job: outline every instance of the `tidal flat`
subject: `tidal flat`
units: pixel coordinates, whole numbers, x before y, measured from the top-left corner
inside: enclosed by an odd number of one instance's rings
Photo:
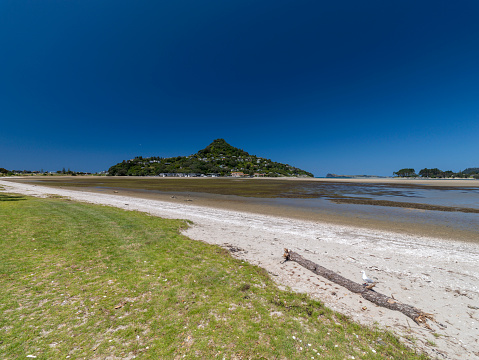
[[[299,219],[393,231],[409,234],[416,234],[454,240],[479,241],[479,181],[457,180],[400,180],[394,179],[354,180],[261,178],[252,179],[224,178],[191,178],[54,176],[54,177],[31,177],[20,180],[40,185],[66,188],[101,193],[108,193],[174,202],[190,201],[198,205]]]

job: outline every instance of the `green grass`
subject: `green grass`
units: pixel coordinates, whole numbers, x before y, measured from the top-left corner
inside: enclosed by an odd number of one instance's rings
[[[39,199],[1,193],[0,203],[0,359],[15,359],[33,355],[40,359],[113,359],[117,358],[166,359],[320,359],[425,359],[404,346],[389,333],[360,326],[303,295],[279,290],[262,269],[233,258],[224,249],[188,239],[178,231],[188,225],[183,221],[162,219],[135,212],[129,212],[114,208],[83,204],[61,199]]]

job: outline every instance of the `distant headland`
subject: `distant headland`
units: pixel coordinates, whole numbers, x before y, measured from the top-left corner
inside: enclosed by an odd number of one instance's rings
[[[293,166],[272,161],[272,160],[252,155],[241,149],[232,146],[223,139],[217,139],[205,148],[192,155],[166,158],[160,157],[152,157],[144,158],[139,156],[129,160],[125,160],[109,168],[108,175],[115,176],[151,176],[174,177],[228,176],[239,177],[313,177],[312,173],[306,171]]]

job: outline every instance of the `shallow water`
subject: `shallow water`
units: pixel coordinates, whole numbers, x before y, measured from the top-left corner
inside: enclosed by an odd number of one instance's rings
[[[417,224],[440,225],[459,230],[477,232],[479,240],[479,214],[475,213],[436,211],[417,209],[370,205],[344,204],[337,204],[323,198],[316,199],[262,199],[262,202],[277,206],[286,206],[316,213],[327,213],[333,215],[343,216],[384,221]],[[459,202],[439,202],[438,199],[428,198],[426,203],[438,205],[449,204],[446,206],[458,206]],[[400,199],[394,201],[401,201],[411,202],[411,201]],[[378,195],[377,199],[385,199]]]
[[[472,208],[479,209],[479,189],[475,188],[442,189],[432,188],[428,189],[427,187],[407,189],[387,188],[383,186],[381,187],[371,187],[365,189],[358,194],[344,192],[345,194],[353,197],[358,196],[362,196],[377,200],[385,200],[401,202],[409,202],[434,205]]]
[[[338,203],[331,201],[328,195],[316,198],[262,198],[188,192],[166,192],[155,190],[116,188],[97,186],[96,191],[110,191],[115,189],[148,195],[157,194],[167,194],[189,197],[205,198],[236,202],[241,202],[260,206],[265,205],[280,208],[287,208],[289,212],[299,211],[314,214],[325,214],[334,216],[396,223],[440,226],[458,230],[477,233],[479,242],[479,213],[470,213],[447,211],[439,211],[386,206]],[[479,208],[479,189],[444,190],[432,189],[401,189],[390,187],[386,189],[382,186],[375,187],[365,186],[345,187],[335,186],[331,193],[331,200],[338,196],[368,198],[372,199],[419,203],[446,206],[457,206],[475,208]]]
[[[262,199],[262,201],[273,205],[293,207],[317,213],[326,213],[350,217],[415,224],[439,225],[459,230],[477,232],[479,241],[479,214],[449,211],[440,211],[373,205],[365,205],[341,203],[340,204],[329,201],[338,198],[355,198],[434,205],[441,206],[479,209],[479,189],[475,187],[447,187],[377,184],[324,183],[308,184],[303,190],[313,193],[321,192],[322,196],[314,199],[288,198]]]
[[[375,200],[386,200],[390,201],[415,203],[444,206],[461,207],[479,209],[479,189],[472,187],[445,187],[443,188],[423,186],[406,186],[379,184],[375,185],[371,184],[352,184],[348,183],[344,184],[338,183],[318,183],[317,185],[313,184],[309,184],[303,187],[304,191],[312,194],[321,192],[325,198],[344,197],[363,198]]]

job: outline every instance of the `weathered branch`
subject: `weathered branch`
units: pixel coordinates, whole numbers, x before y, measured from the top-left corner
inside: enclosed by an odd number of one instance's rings
[[[306,259],[297,253],[287,249],[283,249],[285,250],[284,256],[287,260],[294,261],[316,274],[328,279],[328,280],[344,287],[352,292],[361,294],[362,297],[376,305],[400,312],[412,319],[417,323],[429,327],[426,322],[428,320],[434,320],[433,315],[424,312],[412,306],[398,302],[397,300],[372,290],[372,286],[366,286],[354,282],[326,268]]]

